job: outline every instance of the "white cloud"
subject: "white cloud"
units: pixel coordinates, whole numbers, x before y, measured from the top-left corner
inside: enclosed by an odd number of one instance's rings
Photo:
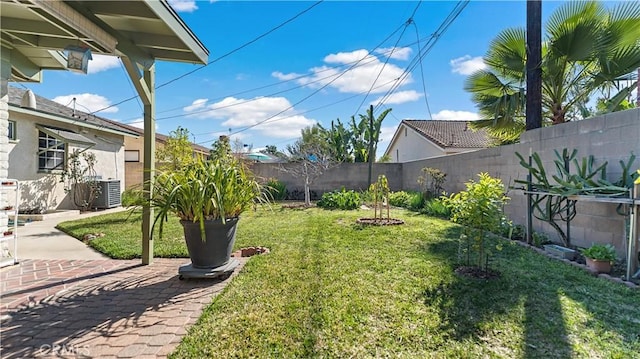
[[[208,100],[209,99],[197,99],[193,101],[191,105],[185,107],[182,109],[186,112],[192,112],[202,110],[204,109]]]
[[[52,99],[55,102],[73,108],[73,99],[76,98],[76,109],[85,112],[94,112],[105,108],[111,105],[111,101],[100,95],[88,93],[83,93],[81,94],[73,94],[61,96],[58,96]],[[102,113],[113,113],[118,112],[118,107],[113,106],[99,112]]]
[[[120,61],[119,57],[106,55],[94,54],[88,65],[88,73],[92,74],[108,70],[114,68],[120,67]]]
[[[314,88],[320,88],[324,86],[332,87],[343,93],[365,93],[371,89],[371,93],[385,93],[397,84],[395,80],[403,75],[404,69],[390,63],[384,64],[377,56],[369,54],[367,50],[362,49],[357,51],[339,53],[327,55],[324,59],[324,63],[335,65],[346,65],[339,68],[334,68],[325,65],[311,68],[312,75],[297,79],[297,83]],[[301,75],[293,73],[287,74],[274,71],[273,76],[282,80],[291,79]],[[411,74],[404,79],[401,85],[413,82]],[[342,72],[351,67],[355,66],[345,73]],[[374,86],[373,83],[377,79]]]
[[[380,131],[379,142],[382,143],[386,143],[390,142],[397,129],[397,124],[396,126],[388,127],[381,127]]]
[[[291,104],[285,97],[258,97],[248,100],[228,97],[218,102],[209,104],[201,99],[194,101],[191,106],[185,107],[185,112],[191,117],[203,119],[210,119],[223,120],[222,126],[237,130],[249,126],[255,126],[250,129],[258,132],[262,135],[281,138],[289,138],[297,136],[302,128],[313,125],[316,121],[297,114],[295,110],[290,109]]]
[[[396,48],[391,47],[389,48],[381,48],[376,50],[375,52],[382,55],[384,58],[389,57],[392,59],[403,60],[407,60],[410,56],[412,52],[412,49],[408,47]]]
[[[435,120],[461,121],[472,121],[479,120],[479,114],[465,111],[442,110],[442,111],[432,115],[432,119]]]
[[[141,129],[144,129],[144,118],[138,118],[133,121],[125,124],[127,125]],[[159,127],[157,121],[155,124],[155,129],[157,130]]]
[[[175,11],[180,12],[192,12],[198,9],[197,5],[195,0],[168,0],[169,4],[172,6]]]
[[[295,73],[285,74],[281,72],[277,71],[273,72],[272,71],[272,76],[282,81],[286,81],[294,79],[302,76],[302,75]]]
[[[126,124],[140,129],[144,129],[144,121],[141,117],[141,119],[137,119],[133,122],[128,123]]]
[[[395,104],[400,104],[415,101],[421,98],[422,94],[413,90],[406,91],[402,91],[393,93],[389,96],[388,96],[384,102],[384,104],[388,105]],[[372,105],[377,106],[379,102],[383,100],[385,96],[382,96],[371,102]]]
[[[470,75],[479,70],[485,69],[487,67],[484,63],[482,57],[473,57],[473,58],[469,55],[465,55],[465,56],[451,60],[450,63],[453,73],[457,73],[463,75]]]

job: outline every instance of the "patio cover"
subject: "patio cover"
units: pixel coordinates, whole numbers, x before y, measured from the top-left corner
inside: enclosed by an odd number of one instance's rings
[[[42,81],[42,71],[46,69],[66,70],[66,61],[63,50],[68,46],[77,46],[89,48],[93,54],[106,54],[120,57],[144,105],[145,170],[144,177],[146,183],[152,183],[155,157],[155,59],[162,60],[206,64],[209,51],[179,17],[166,0],[112,1],[13,0],[1,0],[0,5],[0,36],[2,68],[2,102],[6,101],[8,89],[7,81]],[[148,265],[152,261],[153,245],[150,235],[152,208],[143,209],[143,263]]]

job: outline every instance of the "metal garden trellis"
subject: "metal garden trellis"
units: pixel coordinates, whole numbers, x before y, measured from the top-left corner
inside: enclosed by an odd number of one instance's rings
[[[577,155],[575,149],[569,156],[566,148],[561,156],[556,150],[556,155],[563,161],[555,161],[559,176],[552,176],[560,185],[551,185],[547,179],[542,163],[537,153],[530,153],[526,161],[520,154],[516,153],[520,160],[520,164],[528,170],[527,181],[518,180],[515,182],[527,185],[522,189],[527,198],[527,242],[531,241],[533,217],[536,209],[540,210],[539,205],[542,201],[546,201],[546,206],[555,205],[556,212],[565,212],[562,220],[566,222],[566,235],[568,244],[570,233],[570,223],[576,214],[576,201],[617,204],[625,209],[621,214],[625,215],[627,232],[626,239],[626,280],[639,277],[637,247],[638,212],[640,208],[640,184],[633,185],[628,171],[635,157],[633,155],[627,163],[621,162],[623,169],[623,175],[622,184],[630,188],[613,185],[604,178],[605,174],[606,163],[591,171],[593,157],[583,158],[582,165],[575,159],[574,163],[579,169],[580,175],[569,175],[569,161]],[[554,227],[561,232],[559,226],[553,222]],[[572,187],[573,184],[585,184],[581,186]],[[595,178],[596,174],[601,175],[601,179]],[[538,179],[538,183],[533,183],[534,178]],[[563,181],[563,176],[570,181]],[[539,220],[547,220],[536,216]],[[534,167],[532,161],[539,167]]]

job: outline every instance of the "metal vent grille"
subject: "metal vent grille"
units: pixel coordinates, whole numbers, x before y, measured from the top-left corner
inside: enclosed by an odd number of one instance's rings
[[[121,205],[120,180],[110,180],[108,181],[99,181],[100,193],[98,197],[94,203],[95,207],[103,209],[116,207]]]

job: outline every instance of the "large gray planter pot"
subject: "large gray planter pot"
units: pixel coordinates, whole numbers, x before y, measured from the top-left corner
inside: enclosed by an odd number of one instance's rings
[[[192,264],[193,268],[204,269],[216,268],[227,264],[230,258],[235,240],[235,236],[238,220],[238,218],[226,219],[226,223],[223,224],[221,220],[209,220],[205,221],[205,228],[206,240],[202,240],[199,222],[184,221],[180,221],[184,229],[185,240]]]

